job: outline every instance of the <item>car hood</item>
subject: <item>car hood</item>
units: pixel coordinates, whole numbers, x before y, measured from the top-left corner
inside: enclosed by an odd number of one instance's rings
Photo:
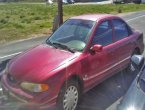
[[[8,64],[8,68],[9,74],[10,74],[17,79],[22,81],[22,80],[26,81],[30,81],[35,82],[42,79],[48,75],[48,73],[49,73],[64,64],[65,64],[66,60],[67,62],[69,61],[76,57],[75,54],[64,50],[56,49],[46,44],[41,44],[43,45],[40,45],[19,55],[10,61],[9,66]]]

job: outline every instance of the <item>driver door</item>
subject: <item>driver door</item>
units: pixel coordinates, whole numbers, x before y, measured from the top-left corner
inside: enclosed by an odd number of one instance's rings
[[[110,20],[104,20],[106,21],[102,21],[97,28],[91,43],[92,46],[98,44],[103,46],[103,50],[100,52],[92,52],[94,53],[88,52],[87,54],[87,58],[85,60],[89,61],[87,62],[89,63],[85,63],[88,68],[84,68],[84,72],[88,74],[85,75],[85,80],[87,85],[85,86],[91,87],[89,86],[93,84],[94,86],[105,79],[109,74],[110,69],[109,69],[113,62],[113,55],[114,51],[112,50],[113,36],[112,28]]]

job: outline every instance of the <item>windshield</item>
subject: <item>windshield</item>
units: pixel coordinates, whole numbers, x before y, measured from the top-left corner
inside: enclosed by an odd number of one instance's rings
[[[73,48],[75,50],[82,51],[85,47],[91,33],[91,31],[95,23],[93,21],[85,20],[73,19],[69,19],[71,20],[68,20],[53,34],[47,41],[48,44],[48,41],[52,43],[57,43],[55,42],[68,46],[66,47]]]

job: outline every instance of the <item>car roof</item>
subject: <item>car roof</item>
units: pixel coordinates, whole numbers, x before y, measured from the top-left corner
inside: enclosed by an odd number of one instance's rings
[[[82,15],[69,18],[72,19],[79,19],[86,20],[97,21],[101,19],[110,18],[119,18],[119,17],[114,15],[108,14],[85,14],[87,15]]]

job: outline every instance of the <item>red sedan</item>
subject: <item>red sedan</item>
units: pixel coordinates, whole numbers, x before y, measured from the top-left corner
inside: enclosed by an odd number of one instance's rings
[[[133,29],[123,20],[117,16],[106,14],[94,14],[92,15],[84,15],[70,18],[46,40],[46,43],[42,44],[19,55],[12,59],[8,64],[5,70],[5,73],[2,78],[2,86],[4,90],[9,92],[11,96],[12,96],[23,102],[27,103],[29,105],[41,108],[47,108],[54,105],[60,110],[76,110],[78,107],[78,102],[80,101],[81,95],[101,82],[121,70],[130,67],[130,57],[134,54],[140,54],[144,51],[143,37],[143,33],[140,32]]]

